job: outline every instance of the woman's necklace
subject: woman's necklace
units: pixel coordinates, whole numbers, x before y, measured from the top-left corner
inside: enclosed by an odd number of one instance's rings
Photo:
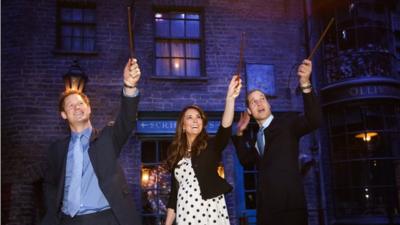
[[[185,157],[190,158],[191,156],[191,147],[189,146],[186,151],[185,156]]]

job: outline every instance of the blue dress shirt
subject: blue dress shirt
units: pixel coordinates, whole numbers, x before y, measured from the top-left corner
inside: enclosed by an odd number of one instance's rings
[[[81,139],[83,147],[83,167],[82,172],[81,195],[81,203],[80,208],[77,215],[89,214],[105,210],[110,208],[109,204],[98,184],[98,180],[91,163],[88,152],[89,148],[89,144],[90,136],[92,132],[92,128],[90,127],[81,132],[83,135]],[[71,180],[72,168],[69,168],[67,162],[64,191],[64,195],[62,211],[66,213],[67,205],[66,196],[68,196],[68,188]],[[67,160],[72,160],[72,145],[70,140],[67,156]],[[71,140],[79,134],[71,131]]]

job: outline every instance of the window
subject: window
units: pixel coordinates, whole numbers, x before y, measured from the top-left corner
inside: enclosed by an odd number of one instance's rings
[[[253,166],[248,166],[250,167],[245,167],[243,168],[244,186],[245,204],[245,208],[248,209],[256,209],[256,196],[257,178],[258,174],[257,169]]]
[[[57,26],[57,42],[56,47],[58,51],[73,52],[82,53],[95,51],[96,25],[96,21],[95,4],[91,3],[81,3],[61,2],[58,3]]]
[[[238,209],[237,214],[241,223],[251,225],[256,224],[256,193],[258,182],[258,168],[254,165],[250,165],[242,166],[237,158],[235,161],[235,167],[236,181],[238,185],[235,188],[236,192],[236,202]],[[245,140],[253,140],[256,134],[259,128],[255,121],[251,120],[249,127],[250,132],[246,133]]]
[[[202,73],[202,43],[201,14],[198,12],[176,11],[158,11],[154,13],[155,29],[155,72],[156,76],[173,77],[200,77]]]
[[[399,217],[400,190],[398,188],[400,184],[400,106],[397,102],[389,103],[378,103],[371,102],[367,103],[360,103],[329,109],[328,116],[329,134],[329,138],[331,146],[332,173],[334,212],[337,218],[366,217],[370,216],[388,218]]]
[[[170,173],[167,168],[165,162],[167,155],[167,149],[170,143],[170,140],[145,140],[141,142],[142,165],[142,207],[143,225],[159,225],[164,224],[166,214],[166,210],[170,189]]]

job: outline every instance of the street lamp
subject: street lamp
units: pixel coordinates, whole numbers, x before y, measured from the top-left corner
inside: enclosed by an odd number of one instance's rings
[[[66,74],[63,77],[65,85],[65,92],[72,91],[84,92],[83,91],[88,78],[80,66],[77,60],[74,60],[73,63]]]

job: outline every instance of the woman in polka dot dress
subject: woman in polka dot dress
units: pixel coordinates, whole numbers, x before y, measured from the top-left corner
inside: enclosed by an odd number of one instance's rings
[[[227,93],[225,107],[221,123],[214,138],[209,138],[206,131],[207,119],[204,112],[200,107],[193,105],[185,107],[181,112],[177,121],[176,133],[173,141],[168,150],[167,162],[171,169],[172,173],[171,180],[172,180],[170,197],[169,196],[167,216],[165,225],[172,225],[175,219],[177,225],[207,225],[211,224],[224,225],[230,225],[224,194],[232,190],[231,185],[224,179],[219,176],[217,172],[217,168],[221,159],[222,152],[228,144],[231,134],[231,126],[233,121],[235,100],[239,94],[242,85],[240,77],[234,76],[230,82]]]

